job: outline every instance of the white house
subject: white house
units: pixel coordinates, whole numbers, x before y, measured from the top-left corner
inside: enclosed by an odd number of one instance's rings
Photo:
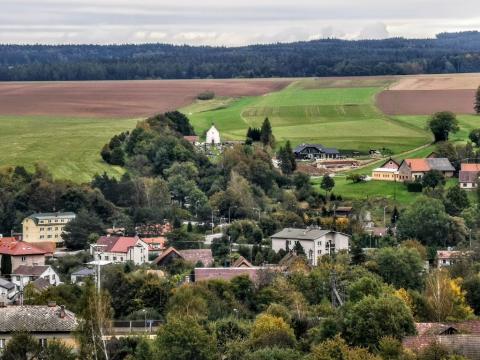
[[[31,266],[21,265],[12,271],[12,275],[11,280],[16,286],[18,290],[23,289],[27,284],[40,278],[47,280],[53,286],[59,285],[61,283],[59,275],[54,271],[52,267],[48,265],[38,266]]]
[[[109,261],[113,263],[124,263],[131,260],[135,265],[140,265],[149,262],[149,245],[136,236],[134,237],[112,236],[101,236],[95,245],[91,245],[91,252],[94,257],[94,260]]]
[[[16,294],[16,289],[15,284],[5,279],[1,278],[0,279],[0,303],[7,304],[11,303],[13,300]]]
[[[212,124],[211,128],[207,131],[206,136],[206,143],[209,144],[216,145],[221,143],[220,137],[220,133],[219,132],[213,124]]]
[[[271,236],[272,244],[272,249],[276,252],[282,249],[288,252],[292,250],[297,242],[302,246],[309,261],[312,265],[316,266],[318,258],[324,255],[328,255],[333,254],[341,250],[349,250],[349,244],[350,236],[342,233],[330,230],[324,230],[317,228],[297,229],[299,228],[286,228],[281,231]]]

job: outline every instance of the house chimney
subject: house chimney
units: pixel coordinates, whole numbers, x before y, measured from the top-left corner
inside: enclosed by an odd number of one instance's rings
[[[63,319],[64,317],[65,319],[66,314],[65,310],[65,306],[63,305],[60,306],[59,317]]]
[[[56,307],[56,302],[54,301],[48,301],[48,307]]]

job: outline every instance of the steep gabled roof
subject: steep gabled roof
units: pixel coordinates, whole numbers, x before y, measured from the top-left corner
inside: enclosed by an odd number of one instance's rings
[[[324,146],[320,144],[301,144],[294,148],[293,152],[296,153],[303,151],[305,148],[312,147],[316,149],[321,152],[324,150]]]
[[[158,264],[162,262],[162,261],[170,256],[174,255],[182,259],[195,265],[196,263],[201,262],[205,267],[211,266],[214,262],[213,256],[211,250],[212,249],[199,249],[181,250],[177,250],[172,247],[170,247],[160,254],[153,262],[154,264]]]
[[[240,256],[231,266],[235,268],[244,267],[250,268],[254,266],[246,259],[242,256]]]
[[[426,160],[430,166],[431,170],[446,171],[450,171],[454,173],[455,169],[451,163],[447,158],[427,158]]]
[[[407,164],[411,171],[416,172],[427,172],[431,170],[430,166],[426,160],[427,159],[406,159],[403,161]]]
[[[137,237],[110,236],[101,236],[97,242],[97,246],[98,245],[102,246],[102,250],[105,252],[122,253],[127,253],[130,248],[135,246],[140,239]]]
[[[399,167],[401,163],[400,163],[391,157],[388,159],[383,163],[379,167],[379,168],[383,168],[384,166],[390,162],[396,163],[397,167]]]

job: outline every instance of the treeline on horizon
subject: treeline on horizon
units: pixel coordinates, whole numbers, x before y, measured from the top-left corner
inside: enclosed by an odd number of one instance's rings
[[[353,41],[334,39],[325,39],[305,42],[283,43],[237,47],[179,46],[164,44],[122,45],[0,45],[0,81],[115,80],[221,78],[292,77],[331,76],[394,75],[433,73],[463,73],[480,71],[480,31],[442,33],[431,39],[415,39],[393,38],[381,40],[365,40]]]

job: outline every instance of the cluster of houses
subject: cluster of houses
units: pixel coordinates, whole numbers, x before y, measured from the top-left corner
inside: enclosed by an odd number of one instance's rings
[[[433,170],[440,172],[446,178],[450,178],[454,176],[455,172],[455,168],[447,158],[437,158],[433,154],[426,158],[417,158],[405,159],[400,162],[390,158],[379,167],[372,171],[372,180],[408,182],[421,180],[426,173]],[[466,189],[472,189],[476,188],[480,173],[480,164],[476,164],[462,163],[459,175],[459,183],[461,188]]]

